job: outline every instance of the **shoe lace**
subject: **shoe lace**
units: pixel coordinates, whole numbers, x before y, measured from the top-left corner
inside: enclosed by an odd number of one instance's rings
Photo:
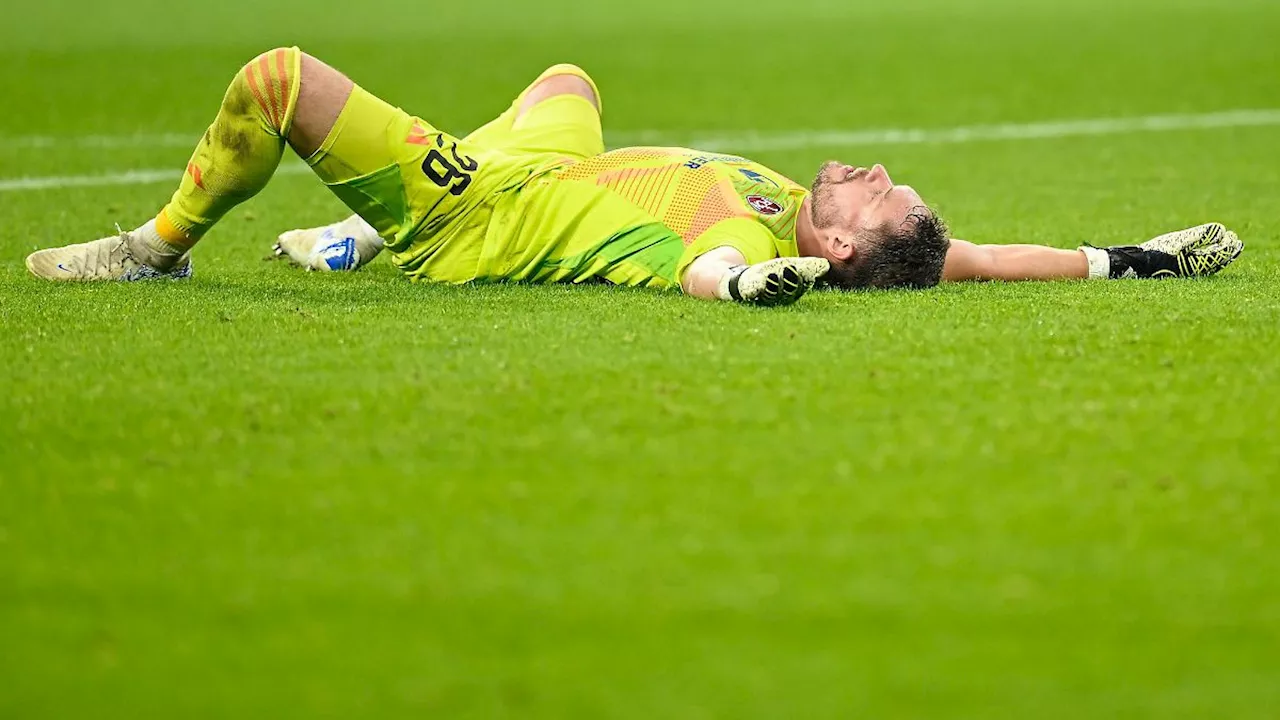
[[[132,232],[123,230],[116,222],[117,237],[109,252],[108,265],[108,271],[112,276],[130,269],[130,264],[135,267],[139,265],[129,248],[129,243],[132,238]]]

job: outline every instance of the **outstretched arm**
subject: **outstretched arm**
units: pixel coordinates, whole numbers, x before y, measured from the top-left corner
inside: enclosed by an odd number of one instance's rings
[[[945,262],[943,280],[948,282],[1001,280],[1005,281],[1075,279],[1089,278],[1089,263],[1085,253],[1079,250],[1066,250],[1034,245],[979,245],[961,240],[952,240]]]
[[[1034,245],[978,245],[960,240],[953,240],[945,262],[943,279],[950,282],[1003,280],[1012,281],[1098,278],[1103,279],[1186,277],[1212,275],[1233,262],[1244,247],[1236,235],[1216,222],[1159,236],[1139,245],[1102,248],[1085,246],[1077,250],[1066,250]]]

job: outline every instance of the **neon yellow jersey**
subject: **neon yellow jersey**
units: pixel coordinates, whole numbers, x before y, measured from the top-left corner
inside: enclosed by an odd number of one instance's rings
[[[523,92],[501,116],[465,138],[456,138],[356,87],[322,148],[308,160],[321,178],[353,210],[378,230],[394,262],[410,279],[446,283],[492,280],[547,282],[609,281],[615,284],[677,287],[686,267],[703,252],[722,246],[736,247],[750,264],[797,253],[794,229],[806,191],[778,173],[743,158],[680,148],[635,147],[605,153],[599,114],[591,101],[576,95],[556,96],[524,110]],[[569,73],[591,80],[574,66],[555,66],[542,75]]]
[[[780,256],[797,256],[795,233],[797,215],[807,191],[773,170],[739,156],[703,153],[683,148],[628,148],[606,153],[574,164],[557,174],[560,179],[572,182],[590,182],[635,205],[679,237],[682,251],[675,275],[664,279],[677,283],[685,268],[699,255],[716,247],[730,245],[741,251],[750,265]]]
[[[701,254],[721,246],[738,248],[749,264],[796,254],[795,226],[806,190],[766,167],[737,156],[708,154],[680,148],[626,148],[574,161],[562,158],[549,164],[547,155],[476,154],[480,180],[459,199],[464,201],[471,190],[483,195],[470,210],[418,224],[424,230],[405,235],[404,241],[388,244],[399,267],[413,279],[455,283],[472,281],[579,282],[602,280],[616,284],[662,288],[678,287],[685,269]],[[517,171],[525,175],[523,180],[497,182]],[[485,174],[486,167],[505,166],[502,173]]]
[[[744,158],[679,148],[636,147],[616,150],[566,164],[522,187],[511,200],[507,212],[495,210],[496,233],[488,234],[479,277],[549,282],[601,279],[618,284],[663,287],[678,286],[684,270],[696,257],[716,247],[733,246],[752,264],[779,256],[796,256],[795,225],[806,190],[780,174]]]

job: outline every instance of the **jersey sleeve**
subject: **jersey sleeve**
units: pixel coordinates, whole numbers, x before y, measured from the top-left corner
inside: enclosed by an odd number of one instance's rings
[[[731,218],[716,224],[703,233],[686,248],[679,261],[676,271],[676,283],[682,285],[684,272],[696,259],[707,252],[720,247],[733,247],[743,254],[748,265],[764,262],[779,256],[774,237],[764,226],[749,218]]]

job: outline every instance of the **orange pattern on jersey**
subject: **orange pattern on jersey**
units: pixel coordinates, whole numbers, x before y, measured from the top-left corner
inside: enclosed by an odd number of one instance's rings
[[[750,217],[750,214],[742,210],[741,203],[734,194],[732,183],[725,181],[720,181],[708,192],[692,218],[691,225],[686,233],[681,233],[686,244],[690,243],[717,223],[732,217]]]
[[[653,216],[681,237],[685,244],[690,244],[709,228],[728,218],[752,216],[735,193],[732,182],[723,178],[713,169],[705,165],[695,168],[688,167],[690,155],[657,148],[629,148],[599,155],[570,165],[558,174],[561,179],[591,181],[606,187]]]

